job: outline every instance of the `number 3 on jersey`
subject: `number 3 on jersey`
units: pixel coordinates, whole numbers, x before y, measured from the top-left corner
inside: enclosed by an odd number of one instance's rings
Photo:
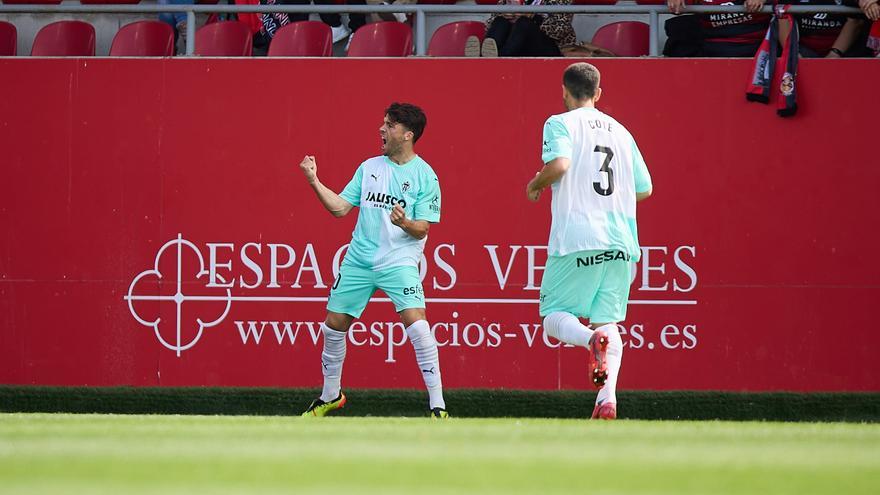
[[[599,171],[607,174],[607,188],[603,187],[601,181],[593,182],[593,188],[599,195],[608,196],[612,194],[614,190],[614,174],[610,164],[614,155],[612,150],[610,148],[602,146],[596,146],[593,152],[605,154],[605,158]]]

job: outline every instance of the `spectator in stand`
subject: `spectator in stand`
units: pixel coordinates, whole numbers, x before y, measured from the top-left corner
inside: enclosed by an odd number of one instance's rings
[[[664,50],[665,56],[740,57],[753,57],[761,43],[769,26],[770,15],[758,13],[764,5],[764,0],[696,0],[695,5],[720,6],[745,5],[744,13],[716,13],[691,15],[674,18],[667,21],[666,28],[669,40]],[[671,12],[677,15],[682,13],[685,6],[685,0],[667,0],[667,4]]]
[[[281,28],[291,23],[293,18],[297,14],[288,14],[281,12],[265,13],[241,13],[237,14],[238,20],[247,23],[252,29],[254,33],[253,44],[253,56],[265,56],[272,39],[277,31]],[[286,0],[235,0],[235,4],[244,5],[282,5],[288,3]]]
[[[370,22],[380,22],[387,21],[404,23],[408,21],[407,15],[403,13],[376,13],[370,15]],[[366,0],[365,3],[369,5],[408,5],[415,4],[417,0]],[[352,33],[346,45],[345,50],[347,53],[354,35],[354,31],[366,23],[366,16],[359,14],[349,14],[349,16],[355,15],[360,17],[356,26],[349,23]],[[357,0],[357,2],[348,2],[355,3],[364,4],[364,0]]]
[[[351,41],[350,36],[367,23],[367,15],[350,13],[348,17],[348,26],[344,25],[340,14],[321,14],[320,19],[331,27],[332,35],[332,42],[336,43],[348,37],[348,42],[345,47],[346,52]],[[391,4],[402,5],[414,4],[417,0],[345,0],[347,5],[386,5]],[[406,14],[398,13],[385,13],[375,15],[375,21],[390,21],[407,22]],[[311,2],[317,5],[332,5],[336,3],[332,0],[279,0],[279,3],[284,3],[305,5]],[[308,14],[291,15],[291,22],[308,19]]]
[[[179,55],[185,54],[186,44],[187,14],[184,12],[166,12],[158,14],[158,20],[170,24],[176,33],[176,53]],[[189,5],[194,4],[194,0],[157,0],[158,5]]]
[[[560,47],[575,43],[576,37],[572,24],[573,14],[533,14],[493,14],[488,18],[486,36],[481,45],[477,37],[471,36],[466,40],[465,55],[471,57],[556,57],[561,56]],[[499,5],[570,5],[572,0],[498,0]]]
[[[331,27],[332,35],[332,42],[335,43],[342,41],[362,26],[366,24],[366,14],[349,14],[349,19],[348,26],[343,25],[341,15],[335,12],[334,14],[320,14],[320,19]],[[310,3],[317,5],[335,5],[334,0],[279,0],[278,3],[287,4],[306,5]],[[308,14],[292,14],[290,17],[291,22],[294,22],[308,19]],[[365,0],[347,0],[346,3],[352,5],[366,5]]]
[[[867,30],[866,20],[861,16],[821,12],[812,14],[796,15],[795,18],[798,25],[800,45],[799,52],[802,57],[815,58],[823,57],[827,58],[854,57],[870,56],[866,46]],[[839,0],[800,0],[799,5],[839,5]],[[790,29],[789,23],[780,23],[780,40],[785,39]]]
[[[406,14],[400,13],[384,13],[380,14],[375,14],[375,21],[389,21],[406,22],[407,18]],[[366,3],[370,5],[410,5],[415,4],[417,0],[366,0]]]
[[[859,0],[858,5],[868,19],[874,22],[870,28],[867,43],[867,47],[872,50],[875,56],[880,57],[880,1],[876,0]]]

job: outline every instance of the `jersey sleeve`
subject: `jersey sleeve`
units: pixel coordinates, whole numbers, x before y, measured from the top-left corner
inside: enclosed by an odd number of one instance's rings
[[[652,184],[651,177],[647,168],[646,164],[640,151],[634,140],[632,142],[633,172],[635,187],[635,191],[638,193],[642,193],[652,189]]]
[[[340,194],[340,197],[354,206],[359,206],[361,196],[361,192],[363,173],[363,164],[359,166],[350,182],[348,183]]]
[[[568,131],[561,119],[557,116],[551,116],[545,123],[543,131],[543,138],[542,161],[546,164],[559,157],[572,159],[572,145],[570,136]]]
[[[414,207],[413,220],[424,220],[432,223],[436,223],[440,221],[441,198],[441,193],[438,179],[435,174],[431,172],[425,175],[425,180],[420,190],[420,194]]]

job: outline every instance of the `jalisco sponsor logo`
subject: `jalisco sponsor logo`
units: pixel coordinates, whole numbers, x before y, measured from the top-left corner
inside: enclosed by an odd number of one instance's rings
[[[398,198],[389,194],[384,193],[368,192],[365,201],[370,203],[373,207],[382,207],[388,209],[399,203],[402,208],[406,207],[407,203],[404,199]]]
[[[235,243],[207,243],[207,266],[202,250],[179,234],[158,249],[153,266],[134,277],[124,298],[135,320],[153,330],[159,342],[179,356],[198,342],[207,328],[216,327],[229,315],[233,302],[326,302],[327,296],[265,295],[268,289],[328,289],[314,247],[310,242],[301,250],[300,263],[296,268],[297,252],[292,245],[277,243],[243,243],[237,251],[242,270],[234,263]],[[696,254],[696,246],[681,245],[673,248],[662,246],[642,246],[642,260],[632,269],[633,295],[661,292],[685,296],[697,287],[697,274],[693,264]],[[540,255],[546,256],[546,246],[510,245],[501,250],[499,245],[479,245],[489,260],[499,292],[538,291],[540,287],[539,273],[545,268],[539,263]],[[268,325],[273,329],[280,344],[286,340],[293,344],[302,326],[308,327],[312,342],[317,343],[321,331],[317,322],[234,321],[244,344],[252,341],[259,345],[262,332]],[[504,337],[517,336],[501,329],[499,324],[488,325],[478,332],[473,324],[462,323],[463,330],[459,336],[458,323],[438,323],[432,326],[433,331],[454,329],[451,336],[436,335],[440,345],[458,346],[461,341],[498,348]],[[453,290],[458,282],[458,273],[453,263],[457,247],[453,244],[439,244],[431,251],[433,267],[440,271],[432,275],[429,286],[437,293]],[[405,341],[400,322],[387,322],[387,337],[378,342],[376,321],[369,328],[370,338],[360,343],[358,335],[362,322],[356,322],[348,336],[354,345],[389,345],[386,362],[393,362],[393,346],[402,345],[393,334],[398,325]],[[517,304],[536,305],[539,301],[537,297],[498,297],[494,298],[428,297],[424,301],[435,304]],[[175,302],[175,326],[158,316],[146,315],[136,305],[140,301]],[[661,341],[664,348],[673,349],[677,345],[666,345],[665,336],[670,333],[686,337],[680,348],[689,349],[696,345],[694,325],[680,325],[671,331],[668,324],[662,331]],[[664,299],[632,297],[630,305],[696,306],[697,300],[674,297]],[[631,338],[628,345],[632,348],[654,348],[652,343],[645,344],[640,325],[633,325],[631,329],[621,328]],[[200,314],[189,327],[182,317],[185,303],[202,303],[190,306]],[[332,278],[336,278],[347,244],[336,250],[332,259]],[[538,327],[530,329],[528,324],[521,324],[528,346],[532,347]],[[429,264],[424,253],[420,265],[420,278],[425,281]],[[176,266],[176,276],[173,280],[159,269],[170,265]],[[295,268],[296,276],[291,285],[278,283]],[[525,284],[512,283],[514,271],[521,275],[524,267]],[[170,283],[174,286],[174,294],[162,294],[161,287]],[[152,281],[158,282],[159,290],[149,291],[141,290]],[[303,287],[304,273],[310,273],[315,282]],[[183,262],[185,254],[197,262],[195,268]],[[670,255],[674,269],[667,273],[667,259]],[[173,339],[162,333],[163,327],[166,331],[175,330]],[[260,288],[260,295],[242,295]],[[390,301],[375,296],[371,301]],[[198,294],[187,293],[197,287]],[[232,288],[241,293],[233,295]],[[658,275],[666,280],[658,282]]]

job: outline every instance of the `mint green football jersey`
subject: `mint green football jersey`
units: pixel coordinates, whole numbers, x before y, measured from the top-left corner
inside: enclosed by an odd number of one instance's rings
[[[359,209],[358,219],[344,262],[375,270],[405,265],[418,266],[427,238],[418,240],[390,222],[391,211],[397,203],[404,209],[406,217],[412,220],[424,220],[434,224],[440,221],[441,195],[439,181],[432,168],[419,155],[403,165],[395,164],[383,155],[366,160],[360,165],[352,179],[340,194],[343,199]]]
[[[652,189],[652,181],[643,157],[630,132],[613,118],[594,108],[580,108],[562,114],[551,116],[544,125],[542,159],[545,164],[559,157],[571,159],[570,167],[560,180],[552,184],[551,227],[547,253],[552,256],[563,256],[577,252],[591,250],[619,250],[628,254],[637,262],[640,257],[636,217],[636,195]]]

